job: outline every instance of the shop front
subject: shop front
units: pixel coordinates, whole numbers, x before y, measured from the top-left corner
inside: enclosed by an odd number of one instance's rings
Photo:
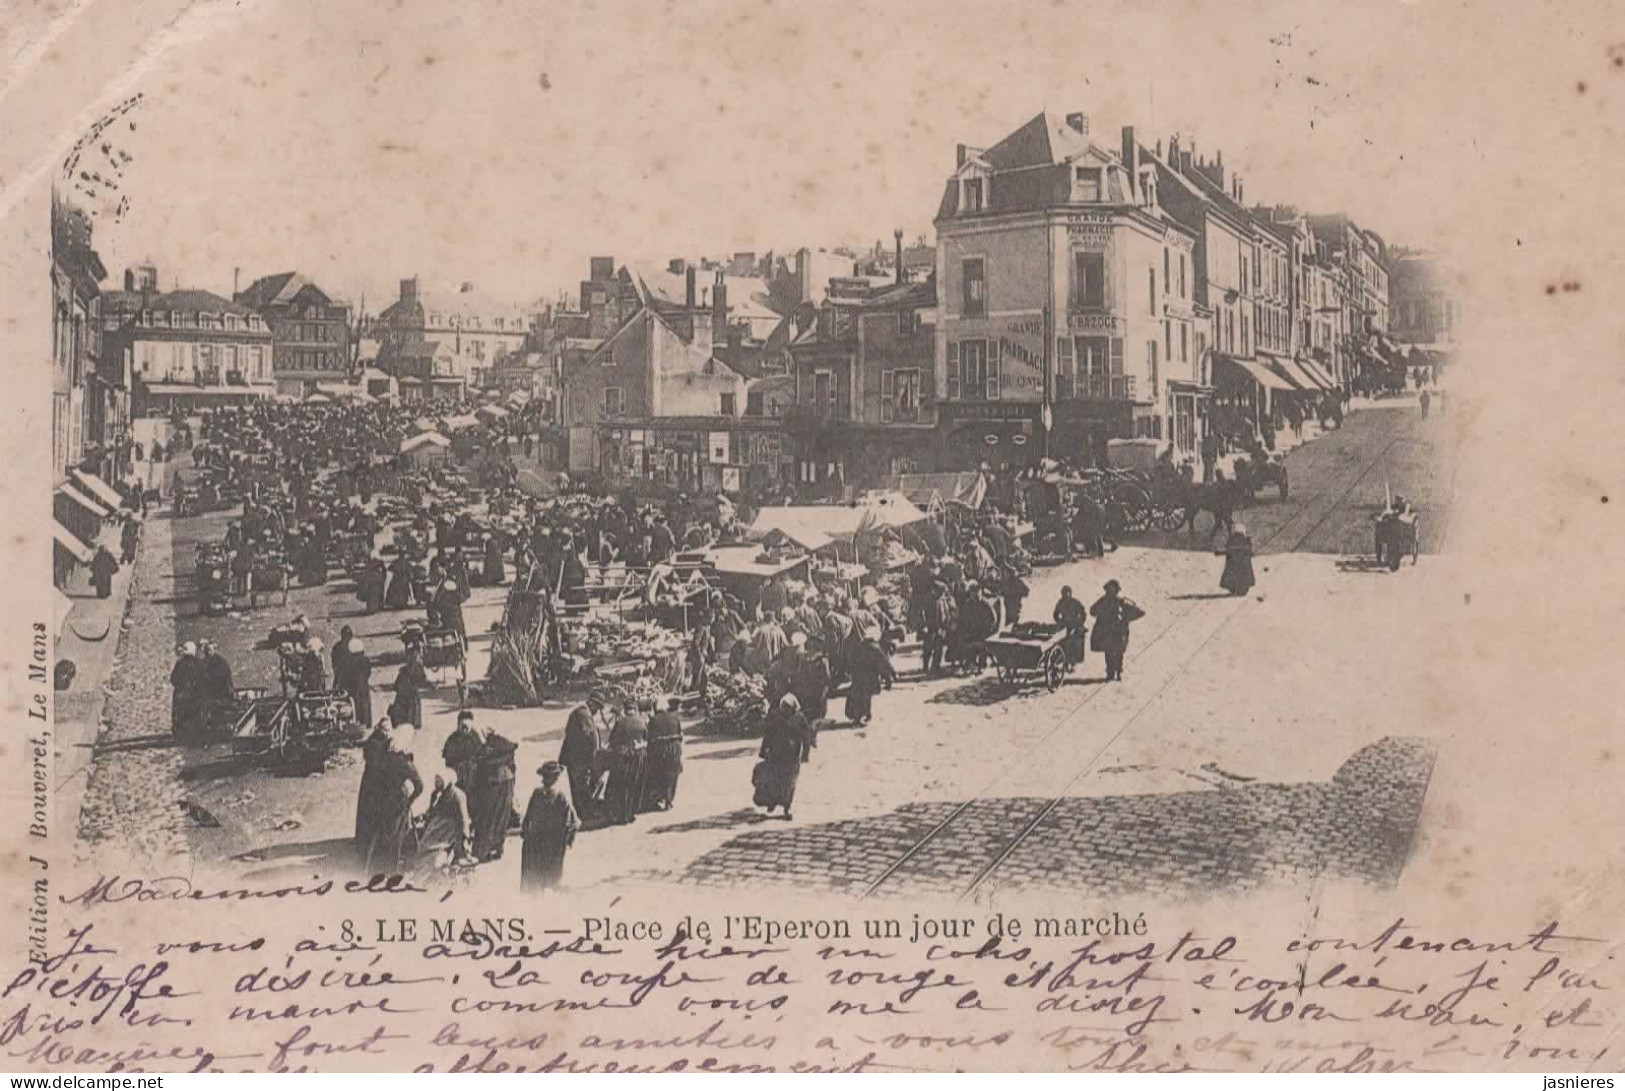
[[[986,402],[945,402],[940,408],[940,434],[942,438],[941,468],[945,470],[972,470],[985,462],[996,470],[1019,470],[1041,458],[1043,453],[1042,406],[1037,402]]]
[[[1136,424],[1136,419],[1149,416],[1149,410],[1129,400],[1065,400],[1054,406],[1054,425],[1049,444],[1050,457],[1080,465],[1107,466],[1109,440],[1132,438],[1143,433],[1145,428]]]
[[[1170,431],[1169,436],[1175,461],[1186,458],[1199,458],[1205,423],[1213,393],[1211,388],[1192,383],[1171,381],[1168,385]]]

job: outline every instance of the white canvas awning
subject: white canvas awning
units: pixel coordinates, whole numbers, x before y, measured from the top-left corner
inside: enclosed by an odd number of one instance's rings
[[[65,483],[58,487],[57,491],[65,495],[81,507],[99,519],[106,518],[114,513],[110,510],[91,498],[71,484]]]
[[[88,493],[113,510],[117,510],[123,503],[123,497],[114,489],[97,476],[78,469],[71,471],[71,475]]]
[[[422,433],[402,441],[399,448],[400,453],[405,454],[430,445],[443,448],[449,448],[451,444],[449,439],[437,432],[431,432]]]
[[[70,554],[77,561],[82,564],[88,565],[94,560],[94,551],[69,530],[59,522],[53,520],[53,535],[55,542]]]

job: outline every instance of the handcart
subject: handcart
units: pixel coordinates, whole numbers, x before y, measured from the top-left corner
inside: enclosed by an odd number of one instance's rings
[[[1020,624],[986,641],[984,648],[997,665],[999,679],[1010,685],[1020,684],[1023,680],[1042,681],[1052,691],[1058,688],[1069,667],[1065,648],[1066,630],[1059,626],[1033,622]]]

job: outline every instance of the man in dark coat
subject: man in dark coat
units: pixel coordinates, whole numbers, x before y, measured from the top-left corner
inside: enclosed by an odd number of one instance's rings
[[[881,691],[883,684],[889,684],[895,679],[895,672],[889,660],[879,646],[877,633],[872,630],[862,630],[852,652],[849,665],[851,680],[845,707],[847,719],[854,724],[868,724],[872,718],[872,699]]]
[[[441,755],[445,765],[455,773],[465,792],[475,783],[478,760],[483,747],[483,740],[473,725],[473,713],[467,710],[458,713],[456,728],[444,744]]]
[[[1104,653],[1106,659],[1107,681],[1121,681],[1124,657],[1129,640],[1129,627],[1132,622],[1144,616],[1144,612],[1136,604],[1120,595],[1121,585],[1114,579],[1105,583],[1103,596],[1094,603],[1090,611],[1096,622],[1092,643],[1094,648]]]
[[[132,515],[125,520],[121,530],[121,539],[122,563],[127,565],[135,561],[142,525],[140,518],[136,515]]]
[[[98,598],[105,599],[111,597],[113,578],[119,567],[118,561],[104,545],[98,545],[91,566],[91,579]]]
[[[189,641],[182,645],[179,658],[172,669],[170,680],[172,688],[172,732],[179,741],[190,744],[201,736],[200,723],[204,703],[205,669],[198,659],[196,644]]]
[[[604,702],[601,694],[594,692],[587,697],[585,703],[573,709],[568,718],[558,759],[568,775],[571,799],[579,815],[585,817],[594,804],[594,791],[603,743],[598,721]]]
[[[201,643],[202,693],[204,707],[201,714],[203,724],[208,724],[212,720],[215,710],[230,706],[235,700],[233,673],[229,663],[212,642],[205,641]]]

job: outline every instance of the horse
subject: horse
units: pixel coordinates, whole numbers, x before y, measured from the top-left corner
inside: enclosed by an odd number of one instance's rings
[[[1238,497],[1236,483],[1221,477],[1210,483],[1200,484],[1192,483],[1187,485],[1181,500],[1184,511],[1184,523],[1194,541],[1196,534],[1196,521],[1199,514],[1204,511],[1211,513],[1215,519],[1208,536],[1209,542],[1222,529],[1228,534],[1232,527]]]
[[[1263,457],[1261,453],[1256,453],[1253,457],[1237,459],[1235,466],[1235,482],[1241,504],[1246,505],[1253,503],[1260,489],[1272,484],[1277,488],[1280,501],[1288,500],[1289,488],[1288,472],[1284,463],[1274,458]]]

